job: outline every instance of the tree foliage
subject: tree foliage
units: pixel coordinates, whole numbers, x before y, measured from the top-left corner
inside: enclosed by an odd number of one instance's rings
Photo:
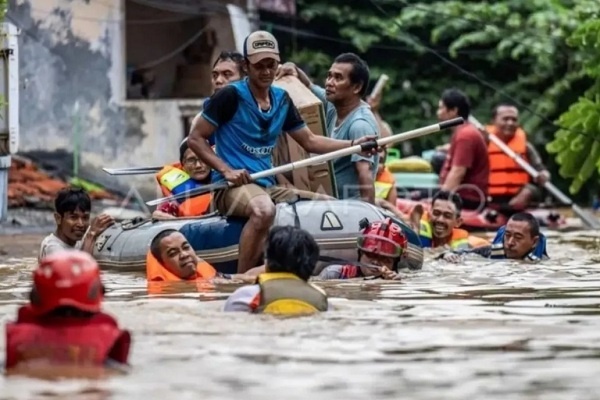
[[[382,114],[397,132],[433,123],[440,94],[445,88],[456,87],[466,92],[472,101],[474,115],[482,122],[488,122],[493,107],[499,103],[515,103],[521,111],[521,123],[546,160],[556,183],[565,188],[569,183],[557,178],[559,168],[545,152],[545,145],[557,135],[547,151],[557,153],[556,160],[564,177],[575,179],[570,190],[575,193],[590,176],[589,167],[593,173],[600,156],[584,165],[581,154],[576,151],[583,145],[582,151],[599,151],[597,141],[590,138],[571,140],[574,131],[593,130],[594,120],[596,129],[589,136],[600,139],[599,75],[600,67],[598,8],[600,4],[597,0],[504,0],[492,2],[471,0],[423,1],[417,3],[406,0],[348,0],[342,3],[329,0],[298,0],[299,16],[291,21],[265,16],[274,24],[292,24],[295,29],[291,34],[274,33],[281,39],[286,57],[307,67],[317,82],[322,82],[329,64],[337,54],[347,51],[356,52],[369,62],[373,84],[382,72],[391,77],[382,102]],[[447,140],[448,134],[426,137],[412,142],[416,153]],[[572,142],[566,151],[565,140]]]
[[[556,160],[561,166],[559,172],[563,177],[574,178],[569,189],[572,194],[579,192],[583,186],[594,174],[595,170],[600,171],[600,18],[600,3],[593,1],[580,1],[572,12],[580,23],[576,29],[568,39],[567,43],[577,50],[579,66],[583,72],[593,80],[585,93],[562,114],[558,121],[559,129],[556,133],[554,140],[546,146],[548,152],[556,154]]]

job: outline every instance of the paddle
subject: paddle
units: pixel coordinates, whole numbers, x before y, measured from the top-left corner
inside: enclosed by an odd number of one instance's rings
[[[164,167],[140,167],[118,168],[102,168],[103,171],[111,175],[136,175],[151,174],[159,171]]]
[[[506,144],[498,137],[489,133],[481,123],[474,117],[470,115],[469,120],[480,130],[488,136],[489,140],[498,146],[505,154],[511,158],[529,174],[533,179],[537,179],[539,172],[535,169],[521,157],[517,154]],[[555,186],[551,182],[547,181],[543,186],[547,190],[557,199],[566,205],[570,205],[574,213],[578,215],[584,223],[585,223],[591,228],[596,229],[600,229],[600,222],[594,217],[590,215],[577,205],[568,197]]]
[[[378,139],[377,141],[367,142],[344,149],[312,157],[280,166],[256,173],[250,175],[252,181],[259,179],[289,172],[301,168],[315,165],[335,159],[357,153],[374,149],[389,144],[412,139],[423,136],[464,123],[463,118],[457,118],[402,133],[385,138]],[[147,205],[152,206],[157,205],[162,203],[195,196],[215,190],[224,189],[233,185],[229,182],[225,181],[218,182],[184,192],[177,195],[166,197],[146,202]]]

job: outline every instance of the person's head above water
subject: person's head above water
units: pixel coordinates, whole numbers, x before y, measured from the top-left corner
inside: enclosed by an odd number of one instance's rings
[[[273,83],[280,59],[278,43],[275,37],[267,31],[255,31],[246,37],[243,48],[244,48],[245,68],[249,81],[254,87],[267,88]]]
[[[244,56],[238,52],[232,51],[222,51],[213,65],[212,74],[212,80],[213,92],[215,93],[230,82],[236,81],[241,79],[245,76],[244,65]]]
[[[152,241],[150,246],[150,250],[155,259],[165,268],[174,275],[182,279],[187,279],[196,274],[196,269],[199,259],[191,246],[183,234],[176,230],[172,229],[168,229],[158,234]]]
[[[319,258],[320,252],[319,248],[315,240],[307,231],[291,226],[275,226],[270,229],[266,242],[264,254],[265,254],[265,266],[267,272],[282,272],[293,273],[306,282],[313,273]]]
[[[105,290],[100,278],[100,271],[97,263],[92,256],[85,252],[76,250],[70,250],[62,252],[54,253],[42,259],[37,267],[33,272],[33,285],[30,295],[31,310],[38,316],[50,314],[61,315],[76,315],[80,316],[100,312]]]
[[[68,187],[59,191],[54,203],[55,209],[54,216],[57,227],[57,234],[61,239],[65,240],[72,245],[83,238],[86,231],[90,227],[91,200],[88,194],[82,189]]]
[[[210,177],[211,171],[210,167],[206,164],[189,148],[188,143],[188,138],[186,137],[181,143],[179,149],[180,158],[180,162],[183,168],[188,175],[192,178],[197,181],[202,182],[206,180]]]
[[[430,221],[432,230],[432,234],[435,239],[448,239],[453,233],[453,229],[458,228],[462,223],[461,213],[462,205],[462,198],[456,193],[445,191],[440,191],[433,197],[430,214]]]
[[[363,229],[357,240],[357,244],[359,255],[358,262],[376,266],[385,267],[392,271],[398,271],[398,264],[402,258],[406,256],[406,252],[408,245],[408,241],[400,225],[389,218],[382,221],[377,221],[369,223],[367,227]],[[379,271],[370,268],[360,267],[364,276],[370,276],[379,274]]]
[[[523,212],[512,215],[506,224],[503,241],[504,250],[506,258],[513,259],[522,259],[535,249],[540,239],[540,228],[539,223],[535,217],[529,213]]]

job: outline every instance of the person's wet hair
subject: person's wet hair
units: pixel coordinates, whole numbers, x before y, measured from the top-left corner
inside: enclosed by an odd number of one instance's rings
[[[441,96],[441,99],[447,109],[457,109],[458,115],[464,119],[467,120],[470,114],[471,107],[469,99],[467,95],[463,92],[455,88],[451,88],[444,91]]]
[[[67,212],[74,212],[77,210],[84,212],[91,212],[91,200],[88,194],[84,190],[79,188],[68,187],[59,191],[54,202],[55,211],[62,216]]]
[[[168,229],[161,232],[156,236],[154,238],[151,243],[150,248],[151,253],[158,262],[161,263],[163,262],[161,255],[160,246],[162,239],[169,236],[174,233],[179,232],[174,229]]]
[[[511,216],[509,220],[517,221],[522,222],[527,222],[528,226],[529,226],[530,232],[531,237],[535,237],[540,235],[540,228],[538,220],[531,214],[526,212],[521,212],[515,214]]]
[[[245,76],[245,72],[243,68],[244,60],[243,55],[237,52],[233,51],[222,51],[214,63],[213,68],[219,63],[225,61],[231,61],[235,63],[239,73],[241,77]]]
[[[346,63],[352,65],[352,69],[349,75],[350,80],[352,84],[360,84],[361,86],[360,97],[364,97],[367,92],[370,75],[368,64],[362,59],[357,55],[353,53],[343,53],[335,58],[334,63]]]
[[[316,266],[320,253],[319,248],[314,238],[307,231],[291,226],[274,226],[269,232],[265,248],[265,258],[268,268],[268,272],[286,272],[295,274],[304,281],[308,281]]]
[[[438,191],[435,195],[432,200],[432,209],[434,206],[436,201],[439,200],[448,201],[452,202],[455,206],[457,211],[457,215],[460,215],[462,208],[462,199],[459,194],[447,191]]]

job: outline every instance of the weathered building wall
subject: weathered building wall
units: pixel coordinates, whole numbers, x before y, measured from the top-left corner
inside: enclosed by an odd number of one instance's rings
[[[99,170],[102,166],[119,167],[157,165],[175,161],[178,157],[178,146],[184,135],[184,127],[180,109],[183,105],[199,107],[200,99],[172,100],[126,100],[126,78],[124,4],[121,0],[11,0],[8,18],[23,30],[19,38],[21,87],[20,106],[21,152],[40,150],[51,151],[62,150],[73,151],[75,143],[80,143],[80,172],[83,177],[103,184],[118,185],[124,191],[134,186],[146,199],[157,193],[153,176],[111,177]],[[220,23],[219,46],[232,48],[230,26]],[[144,45],[152,48],[158,38],[149,38]],[[146,51],[139,56],[157,57],[161,55]],[[189,29],[180,29],[184,35],[189,33]]]

